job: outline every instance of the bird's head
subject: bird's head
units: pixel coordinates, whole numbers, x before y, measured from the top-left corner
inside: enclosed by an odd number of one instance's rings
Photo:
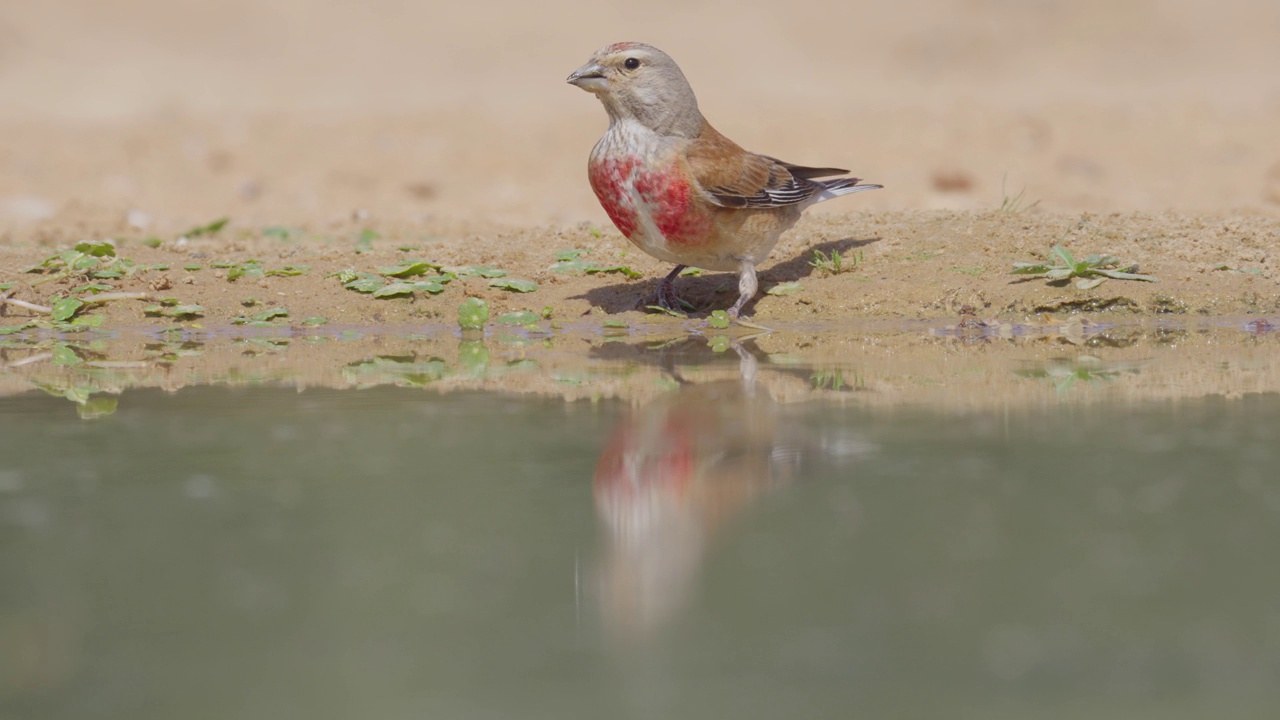
[[[678,65],[666,54],[653,46],[634,42],[621,42],[607,46],[594,53],[588,62],[569,76],[567,82],[596,95],[604,105],[613,123],[623,120],[634,120],[661,134],[695,137],[701,130],[702,120],[693,91]]]

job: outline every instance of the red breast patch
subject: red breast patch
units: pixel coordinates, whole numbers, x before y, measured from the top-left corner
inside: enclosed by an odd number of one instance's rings
[[[643,161],[637,158],[612,158],[589,164],[589,179],[592,187],[606,213],[624,235],[631,239],[640,224],[640,213],[646,213],[667,242],[676,245],[695,245],[707,242],[711,219],[708,213],[699,209],[693,201],[693,190],[674,163],[658,170],[643,169]]]

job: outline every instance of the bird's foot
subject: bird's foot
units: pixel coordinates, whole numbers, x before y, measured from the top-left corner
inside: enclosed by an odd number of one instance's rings
[[[667,277],[659,281],[658,286],[654,292],[642,298],[637,305],[641,307],[657,307],[669,312],[683,314],[694,309],[693,305],[679,297],[675,291],[673,278]]]
[[[747,319],[741,317],[730,309],[729,313],[731,320],[736,324],[742,327],[749,328],[761,331],[765,333],[773,332],[773,329],[753,322]]]
[[[736,324],[745,327],[760,330],[766,332],[772,332],[772,329],[765,326],[754,323],[746,319],[741,317],[741,309],[750,298],[750,295],[743,295],[739,299],[727,312],[730,319]]]

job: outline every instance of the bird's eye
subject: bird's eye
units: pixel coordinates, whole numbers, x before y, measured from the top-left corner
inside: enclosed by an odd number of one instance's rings
[[[628,70],[635,70],[640,67],[641,63],[639,59],[633,57],[627,58],[624,62],[624,67]]]

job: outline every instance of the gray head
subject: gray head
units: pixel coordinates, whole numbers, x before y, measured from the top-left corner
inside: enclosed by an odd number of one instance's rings
[[[596,95],[604,105],[610,117],[611,124],[630,118],[661,134],[694,138],[701,131],[702,120],[693,91],[677,64],[665,53],[650,45],[634,42],[613,43],[597,51],[584,66],[575,71],[567,78],[568,82]]]

